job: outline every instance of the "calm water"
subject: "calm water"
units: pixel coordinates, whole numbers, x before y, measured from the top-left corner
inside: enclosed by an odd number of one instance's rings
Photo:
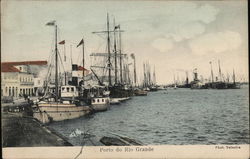
[[[170,144],[174,145],[191,144],[249,144],[249,102],[248,85],[241,89],[229,90],[202,90],[180,89],[154,92],[150,92],[146,97],[135,97],[119,105],[112,105],[110,110],[94,114],[88,117],[84,117],[77,119],[53,123],[49,126],[68,138],[74,145],[81,145],[80,137],[72,138],[68,136],[77,128],[82,131],[87,131],[98,136],[109,135],[111,132],[128,136],[138,140],[146,144]]]

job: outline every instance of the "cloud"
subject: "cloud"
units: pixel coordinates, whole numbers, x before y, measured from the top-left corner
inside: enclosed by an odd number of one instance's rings
[[[188,20],[196,21],[200,21],[207,24],[212,22],[212,21],[216,20],[216,17],[219,12],[219,10],[213,6],[209,5],[210,4],[206,4],[199,7],[196,7],[193,12],[191,12],[189,16],[191,18]]]
[[[165,37],[169,39],[173,39],[176,42],[180,42],[184,40],[187,40],[192,39],[202,34],[206,31],[207,26],[210,25],[211,22],[215,21],[220,10],[217,8],[213,6],[208,4],[202,5],[198,5],[197,3],[185,2],[184,3],[180,3],[174,4],[168,6],[168,10],[164,11],[164,16],[160,15],[156,16],[159,18],[152,19],[152,17],[150,21],[152,24],[151,28],[147,28],[147,30],[150,30],[150,33],[158,33],[165,36]]]
[[[166,37],[171,37],[177,42],[179,42],[186,39],[190,39],[205,32],[205,26],[202,24],[198,22],[188,22],[190,23],[183,24],[175,28],[174,27],[174,32],[172,33],[167,34]]]
[[[189,42],[189,45],[193,53],[199,55],[203,55],[209,53],[220,53],[233,50],[238,48],[241,44],[242,42],[240,34],[236,32],[230,31],[225,31],[223,32],[211,33],[205,34]]]
[[[155,40],[154,40],[152,44],[152,46],[161,52],[166,52],[172,49],[174,45],[172,41],[168,39],[164,38],[160,38]]]

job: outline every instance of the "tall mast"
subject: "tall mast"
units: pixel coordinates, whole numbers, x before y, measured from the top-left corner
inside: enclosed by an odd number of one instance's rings
[[[145,63],[143,63],[143,69],[144,77],[143,84],[145,88],[146,86],[146,78],[145,67]]]
[[[176,84],[175,74],[175,72],[173,77],[174,79],[174,84]]]
[[[116,32],[115,19],[114,20],[114,52],[115,58],[114,56],[115,60],[115,84],[117,84],[117,54],[116,41]]]
[[[136,60],[134,55],[134,83],[136,87],[137,80],[136,82],[137,78],[136,80],[137,77],[136,76]]]
[[[131,84],[130,73],[129,68],[129,64],[127,64],[127,74],[128,84]]]
[[[220,65],[220,60],[218,60],[219,72],[220,81],[222,81],[222,77]]]
[[[188,75],[188,71],[186,71],[186,84],[190,83],[189,82]]]
[[[211,76],[212,80],[211,78],[213,84],[214,81],[213,74],[212,66],[212,62],[210,60],[211,70]]]
[[[156,84],[156,80],[155,69],[155,65],[154,68],[153,79],[155,86]]]
[[[123,81],[126,85],[127,82],[127,78],[126,74],[127,76],[126,71],[126,64],[124,64],[123,67],[123,79],[124,77]]]
[[[83,75],[83,83],[82,83],[84,86],[84,82],[85,70],[85,61],[84,48],[85,43],[84,42],[84,37],[83,40],[82,48],[83,54],[83,62],[82,60],[83,64],[83,73],[82,71]]]
[[[110,38],[109,23],[109,16],[107,12],[107,34],[108,34],[107,38],[108,52],[108,77],[109,85],[110,87],[112,83],[111,82],[111,60],[110,45]]]
[[[176,79],[178,85],[179,83],[180,85],[179,73],[177,71],[177,81]]]
[[[228,72],[227,71],[227,76],[226,80],[229,84],[229,79],[230,77]]]
[[[119,26],[119,46],[120,60],[120,81],[122,85],[123,81],[122,70],[122,50],[121,46],[122,48],[121,39],[121,31]]]
[[[147,62],[148,72],[148,85],[151,85],[151,75],[150,71],[151,69],[149,63],[150,62]]]
[[[55,25],[55,68],[56,66],[55,71],[55,100],[57,103],[58,99],[58,55],[57,40],[57,25]]]
[[[235,84],[235,73],[233,68],[233,84]]]
[[[71,64],[70,66],[72,66],[73,63],[72,58],[72,45],[70,45],[70,52]]]

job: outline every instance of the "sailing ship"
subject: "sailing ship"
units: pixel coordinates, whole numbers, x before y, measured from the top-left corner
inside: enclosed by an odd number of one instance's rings
[[[222,74],[220,64],[220,60],[218,60],[218,65],[219,71],[218,71],[219,73],[217,78],[217,75],[214,81],[214,78],[212,66],[212,62],[210,62],[211,68],[211,82],[205,84],[206,86],[206,88],[217,89],[240,89],[240,83],[236,82],[235,79],[235,73],[233,69],[233,74],[232,78],[233,82],[229,82],[229,76],[227,80],[227,81],[224,79]]]
[[[87,114],[91,112],[90,106],[84,101],[79,99],[79,94],[81,90],[80,88],[75,86],[76,85],[60,85],[59,80],[59,75],[58,71],[59,71],[58,65],[59,57],[60,56],[58,51],[57,44],[57,28],[56,21],[53,21],[46,24],[46,25],[55,27],[55,77],[54,86],[49,92],[48,82],[47,82],[45,94],[36,104],[33,113],[33,117],[39,120],[43,123],[46,123],[54,121],[60,121],[64,120],[77,118]],[[72,83],[76,82],[76,78],[72,78]],[[47,79],[50,79],[49,73]],[[48,70],[51,71],[51,69]]]
[[[89,56],[96,58],[96,57],[103,58],[104,63],[97,65],[92,65],[90,69],[94,72],[98,72],[95,75],[101,85],[103,85],[107,86],[109,91],[110,91],[110,102],[112,103],[118,100],[121,101],[124,99],[129,99],[129,97],[133,95],[133,91],[132,87],[130,83],[128,64],[124,62],[126,58],[128,58],[127,54],[123,54],[122,52],[121,45],[121,33],[124,32],[120,29],[120,25],[115,25],[115,20],[114,22],[114,26],[113,30],[110,29],[109,16],[107,13],[107,27],[105,31],[93,32],[95,34],[104,34],[106,35],[107,45],[107,52],[103,53],[93,53]],[[113,47],[113,51],[111,51],[111,47]],[[118,73],[120,73],[120,77],[118,77]],[[118,61],[119,63],[119,69],[118,66]],[[97,75],[98,73],[99,71],[99,75]],[[108,73],[108,75],[105,74]],[[112,40],[111,37],[113,38]]]
[[[191,88],[191,84],[189,83],[188,72],[187,70],[186,73],[186,79],[183,83],[185,84],[178,85],[178,88]]]
[[[134,86],[135,84],[134,89],[134,95],[137,96],[147,96],[148,91],[141,89],[143,88],[137,87],[136,74],[136,64],[135,55],[133,54],[131,54],[131,56],[134,61]]]
[[[147,62],[143,64],[143,70],[144,74],[143,72],[144,77],[143,82],[143,90],[146,91],[156,91],[158,90],[158,86],[156,85],[156,81],[155,70],[154,68],[153,76],[151,76],[151,69],[149,63],[150,62]]]
[[[81,95],[80,93],[80,99],[84,101],[86,101],[87,104],[90,104],[91,109],[96,112],[101,111],[107,111],[110,105],[110,100],[109,95],[110,93],[105,86],[102,85],[104,84],[96,85],[86,85],[85,82],[84,65],[85,67],[84,49],[84,41],[83,37],[82,39],[77,46],[77,47],[81,45],[82,45],[83,61],[82,60],[83,65],[82,80],[78,83],[77,81],[75,84],[77,87],[78,85],[81,87],[82,93]],[[95,75],[93,71],[92,69],[92,73]],[[80,67],[76,67],[74,68],[78,68]]]

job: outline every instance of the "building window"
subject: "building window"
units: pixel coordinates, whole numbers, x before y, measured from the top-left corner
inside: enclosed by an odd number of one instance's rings
[[[8,89],[9,88],[5,87],[5,93],[8,94]]]
[[[69,87],[67,87],[67,92],[69,92]]]
[[[11,87],[9,87],[9,96],[11,96]]]
[[[18,88],[16,86],[16,95],[14,96],[18,97]]]
[[[22,71],[22,67],[19,67],[19,70]]]
[[[16,88],[12,87],[12,96],[15,96],[15,89]]]
[[[62,87],[62,91],[66,90],[65,89],[65,87]]]
[[[72,86],[71,91],[74,92],[74,87],[73,88]]]

